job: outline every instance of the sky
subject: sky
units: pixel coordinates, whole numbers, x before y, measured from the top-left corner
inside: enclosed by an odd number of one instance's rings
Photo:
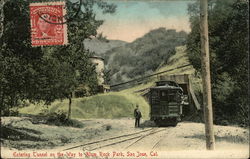
[[[116,40],[120,40],[124,41],[131,42],[147,33],[151,30],[156,29],[160,27],[164,27],[167,29],[175,29],[178,31],[183,31],[190,32],[189,18],[187,11],[188,3],[192,3],[194,1],[186,0],[106,0],[110,3],[114,3],[117,7],[116,12],[112,14],[107,14],[103,15],[102,13],[97,11],[97,19],[104,19],[104,24],[98,29],[98,33],[102,33],[109,39]]]

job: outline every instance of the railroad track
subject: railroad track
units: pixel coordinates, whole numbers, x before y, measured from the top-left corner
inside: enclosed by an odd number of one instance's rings
[[[130,147],[139,141],[151,135],[165,130],[166,129],[154,128],[150,128],[152,129],[143,130],[138,132],[127,134],[122,135],[114,137],[108,138],[87,143],[72,147],[62,150],[64,151],[69,150],[81,147],[83,151],[92,151],[107,147],[123,143],[131,141],[133,141],[133,142],[131,143],[127,146],[124,148],[126,149]],[[136,140],[134,141],[132,140]]]
[[[153,144],[152,145],[151,151],[152,149],[152,151],[157,149],[157,148],[161,147],[161,144],[164,139],[167,139],[172,137],[170,136],[174,136],[175,131],[174,133],[173,129],[169,128],[166,128],[167,132],[168,133],[166,133],[158,139],[158,141]]]
[[[149,133],[146,135],[139,138],[135,141],[134,141],[124,149],[122,150],[127,150],[127,149],[132,151],[136,149],[141,146],[142,146],[143,149],[147,149],[148,150],[153,151],[158,147],[159,147],[161,143],[165,138],[171,134],[172,134],[171,128],[167,127],[163,127],[165,128],[160,128],[153,130]],[[156,133],[163,131],[162,132],[164,133],[157,134]],[[155,134],[157,135],[156,136],[154,135],[151,136],[151,134]],[[160,129],[162,130],[159,130]]]
[[[158,147],[160,143],[165,137],[166,136],[162,136],[153,146],[151,150],[153,150],[157,147]]]
[[[165,129],[160,129],[160,130],[158,130],[159,128],[157,128],[151,131],[151,132],[145,135],[144,135],[139,138],[137,140],[131,143],[130,145],[128,145],[125,149],[127,149],[137,143],[146,137],[150,135],[166,130]],[[157,131],[158,130],[158,131]]]

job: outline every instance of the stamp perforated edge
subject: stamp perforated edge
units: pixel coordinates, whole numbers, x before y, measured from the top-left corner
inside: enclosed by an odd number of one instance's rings
[[[48,2],[31,2],[30,1],[29,6],[35,6],[48,5],[66,5],[65,1],[52,1]]]
[[[67,21],[66,20],[64,17],[65,16],[67,12],[66,10],[66,5],[65,1],[53,1],[49,2],[30,2],[29,4],[29,8],[33,6],[38,6],[53,5],[64,5],[65,7],[63,7],[63,11],[62,9],[63,13],[63,21]],[[62,24],[64,28],[63,30],[64,32],[64,40],[62,45],[32,45],[32,37],[31,30],[30,31],[31,46],[33,47],[48,46],[59,46],[68,45],[68,30],[66,22],[65,24]],[[31,27],[30,29],[32,28],[31,15],[30,16],[30,27]]]

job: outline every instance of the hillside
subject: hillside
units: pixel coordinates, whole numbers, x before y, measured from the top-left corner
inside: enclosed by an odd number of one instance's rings
[[[153,30],[146,34],[142,37],[137,39],[133,42],[117,48],[114,48],[106,52],[104,56],[108,69],[112,71],[110,72],[111,76],[111,84],[119,83],[142,76],[153,73],[162,63],[163,61],[167,61],[169,57],[171,57],[175,52],[175,47],[183,45],[185,41],[187,34],[184,32],[177,32],[174,30],[167,30],[164,28],[158,28],[160,29]]]
[[[96,38],[94,39],[89,39],[84,41],[84,45],[87,50],[88,48],[91,52],[95,52],[96,55],[101,56],[109,50],[113,49],[114,48],[123,46],[128,43],[126,43],[126,42],[118,40],[100,40]]]
[[[157,73],[165,71],[172,69],[174,70],[166,72],[167,73],[160,74],[160,76],[169,75],[171,75],[176,74],[174,75],[183,74],[189,74],[193,85],[195,90],[195,92],[200,92],[201,86],[201,77],[200,79],[199,75],[195,75],[195,68],[194,70],[193,66],[189,66],[182,68],[178,69],[174,69],[175,68],[185,65],[190,64],[186,51],[186,46],[180,46],[175,48],[175,54],[171,56],[168,60],[164,61],[163,59],[162,66],[161,64],[154,73]],[[132,93],[141,94],[138,91],[154,86],[156,81],[159,80],[159,76],[153,76],[142,82],[144,83],[140,84],[139,84],[134,87],[126,89],[125,88],[122,92],[128,93]]]
[[[153,76],[140,84],[135,84],[136,86],[126,89],[126,88],[119,92],[113,92],[104,94],[100,94],[93,96],[89,97],[79,98],[73,99],[72,108],[72,118],[80,118],[84,119],[95,118],[111,118],[133,117],[133,111],[135,104],[139,104],[144,118],[148,118],[149,112],[149,106],[145,99],[141,95],[140,90],[151,87],[155,84],[155,81],[159,80],[157,76]],[[155,71],[146,71],[149,73],[156,73],[164,71],[178,67],[183,65],[190,64],[186,52],[186,46],[178,46],[169,53],[166,58],[161,58],[157,64],[158,65]],[[57,101],[53,103],[47,107],[41,104],[31,105],[27,107],[20,109],[20,114],[30,114],[37,115],[45,111],[52,112],[57,112],[61,110],[67,113],[68,107],[68,100],[61,101]],[[155,36],[159,36],[159,30],[157,30],[150,33],[130,44],[127,44],[118,48],[114,48],[113,52],[107,51],[113,55],[115,50],[125,49],[137,46],[134,44],[144,43],[148,43]],[[190,66],[180,69],[176,69],[172,71],[165,73],[161,75],[180,74],[194,74],[195,70],[192,66]],[[200,89],[200,81],[198,77],[190,76],[194,79],[191,81],[195,83],[195,89],[199,91]],[[139,49],[135,51],[136,57],[144,57],[142,54],[146,53]],[[116,67],[121,70],[127,66],[125,62],[123,66]],[[169,31],[159,29],[161,30],[160,31],[169,33]],[[157,47],[163,46],[163,43],[157,45]],[[143,67],[148,68],[146,65],[142,65]],[[137,61],[143,61],[141,58]],[[177,34],[174,30],[172,33]],[[119,56],[123,55],[118,53],[118,57]],[[167,50],[164,46],[165,50],[163,53]],[[169,37],[170,40],[173,37]],[[148,54],[151,55],[148,58],[152,56],[152,54]],[[109,62],[112,62],[111,58]]]
[[[157,76],[155,76],[148,79],[141,84],[137,85],[134,87],[118,92],[112,92],[104,94],[100,94],[93,96],[89,97],[79,98],[73,99],[72,108],[72,118],[80,118],[84,119],[95,118],[111,118],[133,117],[133,111],[135,104],[139,104],[142,111],[143,117],[145,119],[147,119],[149,114],[149,106],[145,99],[141,95],[140,90],[153,86],[158,79]],[[27,107],[22,108],[19,110],[21,114],[30,114],[37,115],[41,113],[45,110],[51,112],[57,112],[60,110],[67,112],[68,108],[68,100],[61,101],[57,101],[53,103],[47,108],[41,104],[31,105]],[[176,48],[176,53],[172,56],[166,61],[163,61],[163,63],[169,63],[163,65],[159,68],[153,73],[164,71],[184,65],[189,63],[186,52],[186,46],[181,46]],[[187,67],[183,68],[164,73],[163,75],[180,74],[193,74],[195,70],[191,65]],[[201,80],[193,75],[191,77],[196,91],[197,89],[198,93],[201,87]]]
[[[77,98],[73,99],[72,106],[72,118],[86,119],[95,118],[110,118],[108,119],[127,117],[133,117],[133,111],[136,104],[139,104],[144,119],[148,118],[149,111],[149,107],[145,100],[141,96],[133,94],[128,94],[120,92],[110,92],[112,93],[101,94],[89,97]],[[45,111],[52,112],[56,112],[60,111],[67,112],[68,110],[68,100],[64,100],[62,101],[58,101],[54,102],[48,107],[42,104],[30,105],[30,106],[19,109],[20,114],[28,114],[37,115]]]

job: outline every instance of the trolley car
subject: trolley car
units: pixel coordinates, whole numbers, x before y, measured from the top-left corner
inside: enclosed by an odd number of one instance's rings
[[[155,87],[150,88],[150,108],[151,108],[150,112],[150,116],[151,120],[155,121],[156,124],[160,126],[176,126],[177,124],[181,119],[182,111],[183,91],[181,87],[176,83],[172,81],[157,81]]]

